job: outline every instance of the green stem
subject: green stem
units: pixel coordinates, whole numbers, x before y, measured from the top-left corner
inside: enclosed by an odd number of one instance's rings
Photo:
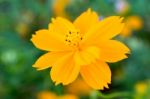
[[[95,97],[91,99],[95,99],[100,98],[103,99],[113,99],[118,98],[121,97],[119,98],[124,97],[122,98],[128,97],[132,97],[132,94],[128,92],[117,92],[108,94],[104,94],[98,91],[94,91],[92,97],[94,96]],[[96,98],[96,97],[97,97],[98,98]]]

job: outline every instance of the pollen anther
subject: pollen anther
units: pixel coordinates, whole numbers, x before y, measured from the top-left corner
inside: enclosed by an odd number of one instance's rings
[[[77,31],[69,31],[66,35],[65,39],[66,38],[65,40],[67,45],[77,47],[75,46],[79,45],[79,43],[82,39],[82,38],[81,34]]]

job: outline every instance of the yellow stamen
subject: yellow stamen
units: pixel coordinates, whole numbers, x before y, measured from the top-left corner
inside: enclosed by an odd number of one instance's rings
[[[67,45],[74,47],[80,46],[79,45],[79,43],[83,38],[79,32],[77,31],[69,31],[66,35],[65,40]]]

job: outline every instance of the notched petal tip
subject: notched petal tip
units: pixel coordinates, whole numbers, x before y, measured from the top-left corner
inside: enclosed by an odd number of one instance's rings
[[[88,8],[87,12],[91,12],[93,10],[90,8]]]
[[[115,20],[119,20],[119,22],[122,22],[124,19],[124,17],[120,16],[110,16],[110,19],[111,18]],[[109,17],[108,17],[108,18],[109,18]]]
[[[124,19],[124,17],[120,17],[120,20],[123,21]]]
[[[93,8],[88,8],[86,12],[84,12],[92,15],[98,16],[96,12],[91,9]]]
[[[34,42],[33,41],[33,37],[34,38],[36,34],[32,34],[30,41]]]
[[[98,88],[95,89],[97,90],[102,90],[106,89],[104,88],[109,89],[109,85],[110,83],[109,82],[105,84],[106,85],[101,86]]]
[[[38,71],[42,70],[44,69],[39,68],[35,69]]]
[[[38,67],[34,64],[34,65],[31,66],[34,67],[37,71],[44,70]]]
[[[31,66],[36,68],[37,66],[34,64]]]
[[[127,55],[131,54],[131,51],[125,44],[126,51],[125,55],[129,56]]]
[[[67,85],[70,83],[68,83],[58,81],[55,81],[55,86],[60,85],[58,84]]]
[[[109,84],[111,84],[111,80],[107,82],[103,85],[101,85],[98,89],[100,90],[104,90],[104,88],[109,89]]]
[[[108,89],[109,89],[109,87],[107,83],[104,87]]]
[[[68,83],[61,82],[59,81],[55,81],[55,86],[59,85],[60,84],[65,85],[63,86],[70,84]]]
[[[51,18],[51,22],[54,22],[55,20],[55,18]]]
[[[131,53],[127,53],[123,56],[125,57],[121,60],[126,59],[127,59],[130,54]]]
[[[37,34],[38,36],[38,32],[42,31],[40,30],[45,30],[43,29],[35,31],[34,35],[33,33],[30,40],[33,41],[33,40],[36,36]]]
[[[129,51],[125,54],[128,55],[132,54],[131,53],[131,51]]]
[[[32,37],[35,37],[36,34],[32,34]]]
[[[62,82],[57,82],[56,80],[55,85],[56,86],[58,85]]]

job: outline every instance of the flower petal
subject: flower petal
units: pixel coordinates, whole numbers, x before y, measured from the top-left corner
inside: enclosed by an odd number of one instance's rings
[[[33,34],[32,38],[31,39],[31,40],[36,47],[43,50],[50,51],[58,51],[71,50],[71,48],[67,45],[65,43],[65,38],[62,36],[61,35],[57,35],[57,33],[49,31],[50,30],[42,29],[44,30],[40,30],[35,33],[37,34]]]
[[[53,33],[55,33],[55,35],[61,35],[61,37],[65,37],[67,33],[71,32],[69,31],[74,31],[72,32],[76,31],[77,31],[77,30],[73,24],[68,20],[61,17],[56,17],[58,18],[53,19],[55,18],[52,18],[52,23],[50,23],[48,29],[49,27],[49,30]]]
[[[38,69],[36,70],[42,70],[50,67],[53,66],[56,61],[67,54],[67,52],[49,52],[43,55],[37,60],[33,66],[34,67]]]
[[[76,64],[81,65],[85,65],[92,64],[90,63],[97,61],[95,60],[99,59],[100,55],[100,49],[99,48],[94,46],[89,46],[91,47],[88,47],[83,50],[79,51],[75,53],[74,57]]]
[[[89,32],[85,34],[83,38],[83,42],[85,42],[87,44],[92,44],[93,42],[97,42],[110,39],[114,37],[119,34],[122,30],[124,26],[124,23],[121,23],[123,18],[121,18],[118,16],[111,16],[113,17],[109,17],[101,21],[96,25],[88,31]]]
[[[69,54],[63,57],[59,60],[58,60],[54,66],[52,68],[50,73],[52,80],[56,82],[56,85],[60,83],[63,83],[61,84],[66,85],[70,83],[76,79],[78,75],[80,70],[80,66],[75,64],[75,62],[73,60],[73,53]]]
[[[85,66],[82,66],[80,71],[81,75],[87,84],[91,87],[95,89],[103,89],[104,87],[108,88],[108,83],[111,83],[111,72],[109,67],[105,62],[99,61],[97,62],[96,63]]]
[[[74,25],[79,29],[81,30],[79,31],[83,34],[87,32],[92,26],[99,22],[99,18],[97,14],[96,13],[96,12],[90,10],[92,9],[88,9],[87,11],[83,13],[74,21]]]
[[[129,54],[130,52],[129,48],[122,43],[118,41],[114,40],[109,40],[105,42],[99,44],[100,50],[101,48],[100,59],[108,62],[116,62],[121,60],[127,58],[126,54]]]

